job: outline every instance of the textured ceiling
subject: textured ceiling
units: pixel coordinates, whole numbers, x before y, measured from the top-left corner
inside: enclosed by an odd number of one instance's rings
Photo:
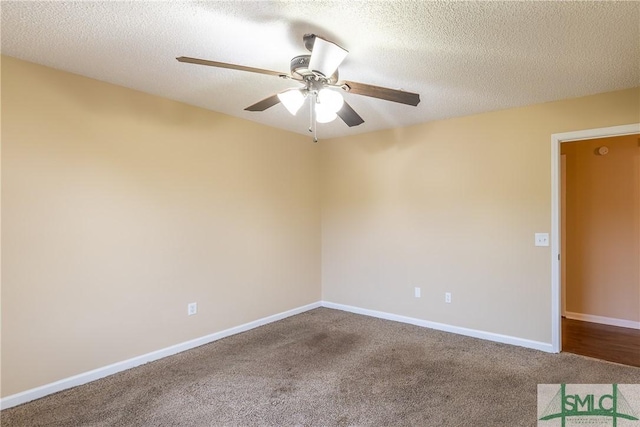
[[[420,93],[422,102],[416,107],[346,93],[345,98],[366,122],[350,129],[340,120],[317,127],[320,139],[420,123],[434,120],[640,86],[640,2],[472,2],[330,1],[100,2],[67,2],[1,1],[1,48],[3,54],[303,134],[307,134],[308,118],[303,109],[293,118],[281,104],[259,113],[242,110],[257,101],[296,84],[272,76],[180,63],[174,59],[182,55],[286,72],[292,57],[307,53],[302,42],[303,33],[315,33],[339,44],[350,52],[339,70],[342,79]]]

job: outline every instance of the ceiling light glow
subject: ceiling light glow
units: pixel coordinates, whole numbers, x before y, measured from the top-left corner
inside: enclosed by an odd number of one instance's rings
[[[296,114],[303,104],[305,99],[304,95],[300,89],[290,89],[277,94],[280,101],[285,107],[292,115],[296,115]]]
[[[335,111],[333,111],[322,104],[316,102],[315,107],[315,118],[318,123],[327,123],[332,121],[336,119],[337,115]]]
[[[341,94],[336,91],[326,88],[322,88],[318,93],[318,102],[326,109],[336,113],[341,109],[344,103],[344,100]]]

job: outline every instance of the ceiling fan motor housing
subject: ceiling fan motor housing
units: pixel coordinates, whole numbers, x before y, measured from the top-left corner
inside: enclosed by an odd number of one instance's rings
[[[335,84],[338,80],[338,69],[330,77],[326,77],[318,73],[313,72],[308,68],[311,56],[312,55],[301,55],[295,57],[291,60],[290,65],[291,74],[295,77],[297,77],[301,80],[306,81],[312,79],[320,79],[324,80],[327,84]]]

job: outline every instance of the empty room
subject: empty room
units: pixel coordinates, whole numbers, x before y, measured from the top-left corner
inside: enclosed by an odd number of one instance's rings
[[[141,1],[1,1],[1,248],[0,423],[4,426],[565,426],[575,425],[640,426],[640,2],[206,1],[145,2]]]

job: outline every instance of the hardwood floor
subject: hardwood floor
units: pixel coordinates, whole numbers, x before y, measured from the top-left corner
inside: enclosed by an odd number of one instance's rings
[[[640,330],[580,321],[562,318],[562,351],[573,353],[628,365],[640,367]]]

